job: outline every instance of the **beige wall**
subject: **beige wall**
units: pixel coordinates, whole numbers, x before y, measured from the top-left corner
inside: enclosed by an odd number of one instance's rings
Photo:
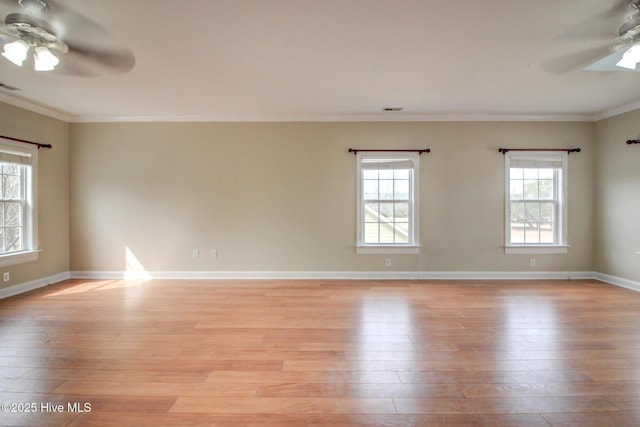
[[[0,282],[0,288],[21,284],[64,273],[69,272],[69,188],[68,184],[69,158],[69,124],[64,122],[8,105],[0,102],[0,135],[53,144],[53,150],[39,149],[38,164],[38,218],[40,246],[42,250],[38,261],[24,264],[1,268],[0,272],[9,272],[11,277],[9,282]]]
[[[355,161],[347,148],[431,148],[433,152],[422,157],[421,190],[421,237],[423,249],[419,256],[392,256],[394,271],[509,271],[528,270],[529,255],[503,255],[503,157],[496,153],[498,147],[557,147],[580,146],[584,152],[570,156],[569,255],[536,257],[539,271],[595,271],[636,281],[640,280],[640,228],[637,213],[640,209],[640,148],[624,144],[627,139],[639,137],[640,110],[593,123],[167,123],[71,124],[0,103],[0,134],[54,144],[54,149],[39,151],[39,228],[42,251],[39,261],[1,269],[11,273],[11,282],[0,283],[1,288],[71,271],[126,271],[127,247],[149,271],[353,271],[384,270],[384,256],[355,255]],[[194,259],[191,255],[193,248],[199,248],[202,257]],[[209,257],[211,249],[218,250],[218,259]]]
[[[596,150],[597,160],[597,184],[596,188],[597,234],[596,257],[595,270],[602,273],[640,282],[640,145],[626,145],[627,140],[640,138],[640,109],[636,111],[600,121],[596,124],[597,144]]]
[[[149,271],[354,271],[385,270],[384,258],[392,258],[392,271],[529,271],[529,255],[505,255],[502,248],[503,238],[504,159],[497,151],[499,147],[546,148],[582,147],[583,152],[569,157],[569,254],[565,255],[536,255],[538,271],[592,271],[594,259],[594,123],[462,123],[334,123],[79,123],[70,125],[71,251],[71,271],[122,271],[127,269],[127,249]],[[420,191],[421,240],[423,247],[420,255],[355,255],[355,157],[347,153],[347,148],[431,148],[433,153],[422,156]],[[192,249],[199,248],[201,258],[193,259]],[[218,258],[210,258],[212,248],[218,251]]]

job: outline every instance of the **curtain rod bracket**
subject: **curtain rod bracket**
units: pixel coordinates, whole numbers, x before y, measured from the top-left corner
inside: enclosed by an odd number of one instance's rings
[[[22,139],[12,137],[1,135],[0,134],[0,138],[1,138],[17,142],[29,144],[37,146],[38,150],[42,148],[49,149],[53,148],[51,144],[44,144],[30,141]]]
[[[636,144],[640,144],[640,139],[636,139],[634,140],[628,140],[627,143],[629,145]]]
[[[424,153],[429,153],[432,151],[429,149],[400,149],[396,150],[390,149],[357,149],[349,148],[347,152],[356,154],[359,152],[417,152],[420,156]]]
[[[499,152],[503,154],[505,154],[510,151],[555,151],[566,152],[570,154],[574,152],[578,153],[581,152],[581,148],[559,149],[517,149],[503,148],[499,148]]]

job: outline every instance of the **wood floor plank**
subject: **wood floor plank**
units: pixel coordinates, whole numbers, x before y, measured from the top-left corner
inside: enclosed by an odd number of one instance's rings
[[[91,403],[91,412],[0,414],[0,425],[153,426],[169,425],[266,426],[534,426],[640,426],[640,293],[589,280],[500,281],[276,280],[157,280],[146,282],[111,280],[73,280],[0,301],[0,402]]]
[[[635,368],[616,369],[604,368],[602,369],[582,369],[581,371],[589,378],[594,381],[640,381],[640,370]]]
[[[72,427],[150,427],[165,426],[238,427],[294,427],[307,426],[309,421],[309,415],[287,414],[210,414],[177,413],[155,414],[131,412],[95,412],[87,414],[80,414],[68,425]]]
[[[585,412],[554,413],[542,414],[543,418],[553,427],[574,427],[578,426],[583,427],[637,427],[640,423],[640,411],[620,411],[616,412],[605,412],[601,413]]]
[[[393,399],[399,414],[457,414],[461,413],[478,414],[517,414],[555,412],[609,412],[618,410],[615,406],[599,396],[593,397],[537,397],[515,398],[399,398]]]
[[[636,381],[613,382],[585,382],[565,383],[544,383],[524,384],[520,383],[490,384],[462,384],[458,386],[466,397],[473,398],[510,397],[555,397],[578,396],[629,396],[640,390],[640,382]]]
[[[424,426],[433,427],[550,427],[550,425],[544,418],[537,414],[510,414],[488,415],[458,414],[412,415],[401,414],[403,415],[360,415],[356,416],[350,415],[309,415],[309,427],[331,427],[340,426],[363,427],[381,426],[390,427],[420,427]]]
[[[64,381],[46,380],[17,379],[5,379],[0,380],[0,392],[36,393],[46,393],[51,392],[64,383]]]
[[[178,357],[174,359],[141,359],[115,360],[108,364],[104,369],[115,370],[177,370],[220,371],[281,371],[283,367],[283,360],[229,360],[180,358]]]
[[[51,368],[63,368],[69,366],[85,369],[101,369],[107,366],[110,361],[106,360],[90,358],[74,358],[44,357],[0,357],[0,367],[5,366],[32,368],[50,367]]]
[[[48,380],[74,380],[103,381],[126,381],[135,382],[140,381],[144,382],[165,381],[180,383],[185,382],[189,383],[203,381],[211,374],[211,370],[193,370],[177,369],[168,371],[159,369],[153,370],[139,369],[141,370],[124,369],[120,370],[112,369],[77,369],[72,366],[65,368],[39,368],[33,369],[26,373],[22,374],[21,378]]]
[[[180,397],[172,407],[170,412],[179,413],[213,413],[232,414],[236,413],[245,414],[259,414],[263,413],[280,414],[396,414],[395,408],[392,399],[384,398],[265,398],[244,399],[236,398],[231,399],[227,398]]]
[[[313,371],[301,371],[282,371],[278,372],[274,371],[249,372],[243,371],[218,371],[211,373],[207,379],[207,382],[225,383],[250,383],[255,384],[308,383],[344,383],[367,384],[380,384],[382,388],[385,384],[394,384],[401,383],[396,372],[388,371],[341,371],[335,370],[321,371],[317,370]]]
[[[194,383],[123,381],[67,381],[54,388],[52,392],[57,394],[80,395],[111,396],[162,396],[166,397],[177,396],[204,397],[227,397],[250,398],[256,395],[257,385],[242,383],[237,384],[229,383]]]
[[[622,395],[606,394],[606,400],[615,406],[619,409],[623,411],[634,411],[638,409],[640,405],[640,395],[639,391],[634,391],[636,392],[631,392],[626,395]]]
[[[35,426],[42,427],[57,427],[71,425],[80,414],[67,412],[66,411],[62,413],[47,413],[43,412],[31,413],[21,413],[17,412],[11,413],[3,413],[0,419],[1,425],[15,427],[31,427]]]
[[[293,371],[300,370],[304,371],[325,370],[335,370],[342,371],[351,370],[374,371],[408,371],[415,370],[448,371],[456,371],[462,369],[458,361],[449,359],[447,360],[393,360],[387,359],[385,360],[360,360],[338,361],[314,360],[286,360],[282,366],[282,370],[287,371]]]
[[[286,383],[282,384],[267,384],[259,385],[255,393],[255,397],[355,397],[359,398],[386,397],[390,398],[397,397],[464,397],[458,385],[448,384],[415,384],[409,387],[404,384],[370,384],[338,383],[313,383],[309,384],[301,383]]]

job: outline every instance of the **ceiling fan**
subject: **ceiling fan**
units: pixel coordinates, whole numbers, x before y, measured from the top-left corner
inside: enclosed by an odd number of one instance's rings
[[[37,71],[54,71],[61,74],[81,76],[90,76],[108,73],[125,73],[132,69],[135,64],[135,59],[132,51],[119,43],[101,26],[67,7],[59,5],[52,0],[0,0],[0,53],[4,58],[18,66],[31,65]]]
[[[640,71],[640,18],[640,0],[620,0],[610,9],[590,19],[577,28],[572,29],[565,34],[565,38],[586,40],[603,37],[603,42],[592,48],[549,60],[543,63],[543,68],[551,72],[559,74],[582,69],[590,71]],[[613,31],[622,22],[617,32]]]

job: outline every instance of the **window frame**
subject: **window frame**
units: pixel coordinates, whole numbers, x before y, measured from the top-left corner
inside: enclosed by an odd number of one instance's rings
[[[568,184],[568,153],[555,151],[520,151],[505,153],[505,187],[504,220],[505,228],[504,232],[505,254],[567,254],[569,246],[567,241],[568,231],[568,211],[567,206]],[[513,158],[530,160],[551,161],[561,161],[561,167],[554,170],[554,197],[553,202],[555,209],[555,216],[554,243],[511,243],[511,236],[511,166]],[[547,199],[529,199],[534,202],[549,202]]]
[[[37,159],[37,147],[28,146],[10,141],[0,140],[0,155],[4,154],[25,157],[30,159],[29,164],[24,165],[23,189],[24,197],[22,217],[23,225],[23,249],[19,251],[7,253],[0,253],[0,267],[4,267],[19,264],[36,261],[39,257],[37,209],[37,172],[38,168]]]
[[[419,232],[419,174],[420,156],[418,152],[412,153],[396,151],[384,152],[369,151],[364,153],[359,151],[356,155],[357,171],[357,219],[356,254],[420,254]],[[365,243],[365,225],[364,214],[365,204],[363,184],[363,161],[369,159],[386,159],[409,160],[414,164],[410,172],[408,226],[408,243]]]

